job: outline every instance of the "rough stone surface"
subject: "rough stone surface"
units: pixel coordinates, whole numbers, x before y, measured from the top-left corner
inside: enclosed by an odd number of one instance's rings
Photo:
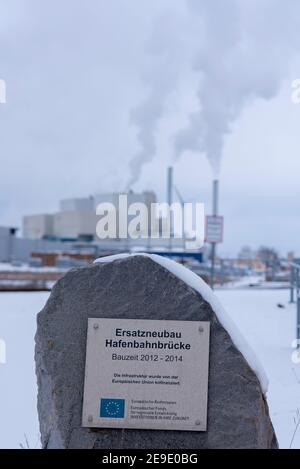
[[[176,448],[277,448],[277,442],[269,416],[267,404],[256,376],[217,319],[209,304],[196,292],[179,279],[149,258],[138,256],[103,264],[97,264],[71,271],[56,284],[46,305],[38,316],[38,327],[36,337],[36,370],[38,382],[38,409],[43,448],[153,448],[157,449]],[[195,320],[211,321],[211,331],[208,418],[208,431],[203,433],[174,431],[89,429],[81,427],[87,325],[88,317],[134,318],[142,319]]]

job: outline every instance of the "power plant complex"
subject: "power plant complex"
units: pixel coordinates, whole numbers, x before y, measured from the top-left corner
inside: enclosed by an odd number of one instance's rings
[[[53,214],[46,214],[28,215],[23,218],[23,234],[25,238],[56,241],[81,241],[90,242],[96,240],[96,226],[99,218],[96,214],[96,209],[99,204],[111,204],[117,208],[119,198],[122,193],[104,193],[84,198],[76,198],[61,200],[59,211]],[[151,205],[157,202],[155,193],[151,191],[140,193],[136,193],[132,192],[126,193],[128,205],[137,203],[141,203],[145,205],[150,213],[151,209]]]
[[[84,255],[88,252],[93,257],[125,251],[147,251],[178,255],[183,255],[195,254],[198,260],[202,260],[202,256],[197,245],[196,238],[192,233],[186,234],[185,229],[184,203],[181,199],[177,205],[182,211],[182,236],[174,234],[174,213],[165,214],[155,207],[164,205],[157,202],[156,194],[152,191],[146,191],[139,193],[130,190],[127,192],[99,193],[92,196],[86,197],[64,199],[59,202],[58,212],[52,213],[31,214],[23,216],[22,233],[15,227],[0,227],[0,262],[16,263],[21,262],[36,264],[38,255],[44,259],[53,254],[56,260],[58,253],[67,253],[78,256],[80,252]],[[109,206],[115,212],[116,222],[116,236],[100,238],[96,227],[102,213],[98,212],[99,207],[105,207],[100,210],[109,212]],[[126,223],[130,224],[136,215],[127,211],[127,207],[140,207],[144,209],[139,211],[139,229],[135,232],[135,236],[127,236],[127,224],[126,228],[126,236],[119,235],[122,216],[126,215]],[[173,196],[176,189],[173,183],[173,170],[169,167],[167,185],[167,206],[171,207],[174,203]],[[126,198],[126,210],[120,206],[120,199]]]

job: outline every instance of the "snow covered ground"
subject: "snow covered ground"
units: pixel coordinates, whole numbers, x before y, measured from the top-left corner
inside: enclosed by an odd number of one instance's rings
[[[297,422],[297,410],[300,406],[300,365],[293,364],[291,357],[293,352],[292,345],[296,332],[296,306],[288,304],[289,295],[287,290],[272,290],[239,289],[217,290],[217,295],[223,305],[255,351],[264,366],[269,379],[268,399],[271,416],[281,447],[289,448],[295,429],[295,418]],[[48,297],[48,293],[0,293],[0,339],[6,340],[7,354],[7,363],[0,366],[0,448],[17,448],[25,444],[25,433],[28,439],[30,447],[39,447],[36,405],[36,380],[34,370],[34,338],[36,323],[36,313],[40,311]],[[293,448],[300,448],[300,427],[294,439]],[[285,308],[277,308],[278,303],[284,304]]]
[[[281,448],[289,448],[295,429],[295,418],[297,422],[297,414],[300,407],[300,364],[294,364],[291,358],[294,351],[292,344],[296,336],[296,306],[289,304],[289,290],[252,290],[228,290],[217,291],[217,295],[224,307],[234,320],[260,359],[269,379],[269,389],[267,395],[271,417],[276,433]],[[293,448],[300,448],[300,427],[294,438]],[[277,308],[280,302],[285,308]]]
[[[0,365],[0,448],[19,448],[21,444],[25,445],[25,434],[28,439],[31,448],[39,447],[39,435],[36,405],[36,380],[34,366],[34,337],[36,326],[36,315],[42,308],[50,293],[30,293],[0,293],[0,338],[6,341],[6,365]]]

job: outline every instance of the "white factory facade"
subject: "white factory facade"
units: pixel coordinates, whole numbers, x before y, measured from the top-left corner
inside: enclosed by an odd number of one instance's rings
[[[28,239],[71,241],[92,241],[96,239],[96,226],[99,218],[96,214],[96,209],[99,204],[104,203],[108,203],[113,204],[118,215],[118,204],[120,193],[106,193],[104,194],[99,194],[85,198],[79,198],[65,199],[60,201],[59,211],[52,214],[44,214],[28,215],[23,217],[23,236]],[[146,191],[142,193],[129,192],[127,195],[128,206],[135,203],[141,203],[145,204],[151,214],[151,205],[157,202],[155,193],[151,191]]]
[[[14,227],[0,227],[0,262],[31,262],[33,257],[38,253],[58,254],[63,253],[92,253],[94,257],[127,251],[131,252],[146,251],[157,253],[167,252],[171,255],[178,255],[178,252],[196,250],[198,254],[200,247],[197,243],[197,237],[185,229],[184,223],[188,217],[183,214],[183,233],[179,237],[174,224],[175,216],[175,208],[172,216],[163,206],[171,207],[173,203],[173,181],[172,168],[168,169],[168,185],[167,204],[158,204],[156,194],[152,191],[147,191],[136,193],[132,191],[126,192],[102,193],[87,197],[65,199],[60,201],[58,211],[54,213],[42,213],[23,216],[22,233]],[[116,235],[101,236],[106,233],[105,217],[115,219]],[[126,196],[127,209],[127,225],[129,232],[129,237],[124,229],[124,196]],[[177,204],[182,208],[184,203],[180,200]],[[105,229],[99,230],[99,225],[104,225]],[[104,205],[109,208],[104,209]]]
[[[199,249],[194,238],[185,236],[177,239],[170,233],[171,225],[167,222],[168,218],[157,210],[154,215],[157,235],[153,237],[153,205],[158,205],[155,193],[151,191],[147,191],[140,193],[129,192],[125,193],[104,193],[84,198],[75,198],[60,200],[58,212],[28,215],[23,217],[22,234],[16,228],[8,227],[0,227],[0,262],[32,262],[33,254],[40,253],[71,253],[92,252],[94,257],[127,251],[174,252]],[[134,204],[144,204],[147,208],[142,217],[148,217],[147,223],[140,222],[140,226],[147,226],[148,232],[144,237],[142,231],[136,231],[139,236],[130,238],[119,236],[112,238],[102,239],[97,234],[97,226],[101,217],[97,211],[98,204],[111,204],[115,209],[117,229],[118,234],[119,215],[124,211],[119,209],[119,202],[126,194],[128,208]],[[130,218],[136,215],[128,216],[127,220],[130,224]]]

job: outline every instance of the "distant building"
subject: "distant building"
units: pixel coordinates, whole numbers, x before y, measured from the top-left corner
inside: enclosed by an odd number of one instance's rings
[[[49,214],[39,214],[37,215],[31,215],[23,217],[23,233],[25,238],[30,239],[50,239],[54,237],[54,219],[53,215]]]
[[[8,237],[15,236],[16,232],[17,232],[17,228],[13,227],[6,227],[0,226],[0,238],[6,238]]]
[[[88,198],[78,198],[64,199],[60,201],[60,212],[75,212],[90,211],[90,212],[94,211],[94,200],[93,196]]]
[[[97,194],[94,199],[96,208],[100,204],[105,203],[109,203],[113,205],[116,211],[116,223],[117,237],[119,233],[119,208],[120,196],[127,196],[127,208],[134,204],[144,204],[147,209],[147,219],[143,220],[143,213],[140,214],[142,223],[141,224],[143,227],[144,225],[143,221],[147,221],[148,230],[144,234],[141,229],[137,234],[137,236],[143,235],[147,237],[150,233],[151,227],[151,205],[157,203],[157,199],[155,193],[151,191],[145,191],[141,193],[135,193],[131,191],[127,193],[117,193]],[[128,224],[137,215],[128,215],[127,220]]]
[[[13,227],[6,227],[0,226],[0,262],[7,262],[12,260],[13,255],[13,251],[15,239],[16,231],[17,233],[17,228]]]
[[[291,252],[288,252],[287,257],[288,262],[293,262],[295,259],[295,254],[292,250]]]
[[[91,241],[95,238],[96,234],[96,227],[97,219],[95,211],[69,211],[61,212],[54,214],[54,235],[56,239],[65,240],[80,240]]]
[[[127,204],[129,206],[135,203],[142,203],[148,208],[148,231],[147,235],[150,231],[151,204],[157,202],[155,193],[151,191],[146,191],[142,193],[130,192],[126,194],[118,193],[108,193],[98,194],[94,197],[65,199],[60,201],[60,211],[54,214],[32,215],[23,217],[23,233],[25,238],[32,239],[40,239],[72,241],[78,240],[85,241],[91,241],[96,239],[96,227],[99,216],[96,215],[96,207],[101,203],[109,203],[114,205],[116,211],[117,231],[118,233],[119,207],[119,199],[120,195],[127,195]],[[128,216],[128,222],[135,216]]]
[[[252,260],[256,258],[256,252],[253,250],[248,246],[243,246],[245,247],[242,247],[238,255],[239,259],[246,260]]]
[[[246,268],[253,271],[262,273],[265,272],[266,268],[266,264],[262,261],[257,259],[251,259],[253,258],[247,259],[243,258],[240,258],[236,259],[224,259],[224,262],[234,267]]]

